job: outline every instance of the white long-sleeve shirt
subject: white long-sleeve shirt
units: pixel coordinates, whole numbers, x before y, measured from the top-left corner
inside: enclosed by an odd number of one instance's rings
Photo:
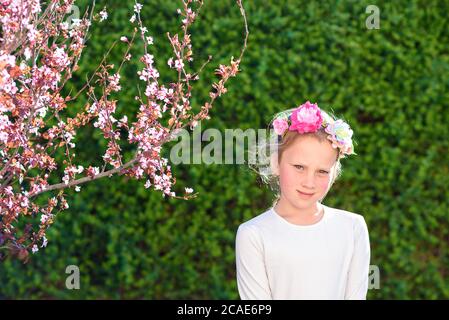
[[[370,248],[368,230],[364,219],[361,215],[323,205],[324,214],[320,221],[312,225],[297,225],[289,222],[281,216],[272,208],[244,223],[239,226],[236,237],[236,264],[238,289],[241,299],[336,299],[366,299],[370,258]]]

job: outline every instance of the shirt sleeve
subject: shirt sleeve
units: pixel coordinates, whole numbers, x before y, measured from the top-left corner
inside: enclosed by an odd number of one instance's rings
[[[370,256],[370,247],[368,229],[364,219],[361,215],[360,218],[357,222],[355,228],[354,249],[349,268],[345,294],[345,299],[352,300],[365,300],[368,291]]]
[[[241,225],[238,229],[236,237],[236,260],[237,282],[239,294],[242,300],[271,300],[272,298],[265,267],[262,240],[259,234],[250,226]]]

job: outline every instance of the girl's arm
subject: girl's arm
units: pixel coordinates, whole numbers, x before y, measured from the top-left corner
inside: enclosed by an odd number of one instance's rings
[[[272,299],[264,262],[263,248],[263,244],[259,234],[250,226],[241,225],[238,229],[236,237],[236,258],[237,280],[238,289],[241,300],[268,300]]]
[[[361,215],[355,226],[354,252],[350,264],[345,294],[345,299],[355,299],[362,300],[366,298],[368,287],[368,280],[370,260],[370,247],[368,229],[364,219]]]

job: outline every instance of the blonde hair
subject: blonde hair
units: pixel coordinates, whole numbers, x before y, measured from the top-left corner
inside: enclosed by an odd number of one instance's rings
[[[316,138],[319,142],[328,141],[331,145],[331,141],[327,139],[328,134],[322,126],[320,129],[315,132],[301,134],[296,131],[287,131],[282,138],[275,133],[274,130],[269,130],[269,139],[264,140],[260,140],[256,148],[256,152],[258,160],[252,169],[257,173],[263,183],[268,185],[275,193],[277,200],[280,196],[279,177],[273,171],[273,160],[280,162],[283,153],[297,138],[307,136]],[[342,166],[340,160],[341,156],[339,150],[336,148],[337,154],[335,168],[333,172],[330,188],[334,183],[342,174]],[[272,124],[275,119],[282,118],[288,118],[295,109],[290,109],[279,113],[274,116],[270,123],[269,128],[272,128]],[[332,117],[321,109],[321,113],[323,117]]]

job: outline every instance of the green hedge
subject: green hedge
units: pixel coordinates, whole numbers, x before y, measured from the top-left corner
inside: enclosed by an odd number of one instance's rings
[[[358,156],[343,160],[343,174],[325,200],[325,204],[363,214],[370,230],[372,263],[380,267],[380,290],[369,290],[369,299],[449,298],[449,275],[448,230],[449,213],[448,118],[446,110],[449,99],[449,63],[447,17],[449,2],[416,0],[386,1],[267,1],[253,0],[245,2],[250,28],[249,46],[238,77],[229,82],[229,92],[215,104],[211,119],[202,127],[227,128],[264,128],[273,113],[310,100],[346,119],[354,129]],[[199,198],[189,201],[163,199],[160,193],[144,189],[143,184],[118,177],[83,186],[81,192],[71,198],[69,210],[59,215],[48,233],[49,246],[35,255],[27,265],[9,260],[0,265],[0,298],[73,298],[233,299],[238,297],[235,279],[234,237],[239,224],[265,210],[271,203],[272,195],[246,167],[234,165],[180,165],[174,167],[179,187],[191,186],[200,193]],[[198,106],[207,96],[214,69],[218,63],[226,63],[231,55],[238,56],[241,42],[242,26],[237,7],[230,1],[206,1],[200,19],[192,30],[197,66],[211,53],[215,57],[195,87],[194,105]],[[108,22],[94,27],[82,63],[81,73],[93,70],[112,41],[130,32],[129,21],[132,4],[115,0],[107,1],[110,15]],[[177,27],[176,1],[151,0],[144,3],[143,15],[155,40],[154,54],[164,80],[173,80],[175,75],[167,70],[164,62],[170,55],[164,31],[175,32]],[[80,163],[98,162],[105,145],[98,132],[88,129],[76,139]],[[133,98],[137,91],[136,65],[131,65],[122,77],[127,89],[122,92],[118,112],[130,115],[138,108]],[[65,290],[65,267],[71,264],[79,265],[81,274],[81,290]],[[380,30],[367,30],[365,7],[375,3],[380,9]],[[124,47],[119,46],[111,57],[117,63]],[[97,2],[98,11],[104,5]]]

